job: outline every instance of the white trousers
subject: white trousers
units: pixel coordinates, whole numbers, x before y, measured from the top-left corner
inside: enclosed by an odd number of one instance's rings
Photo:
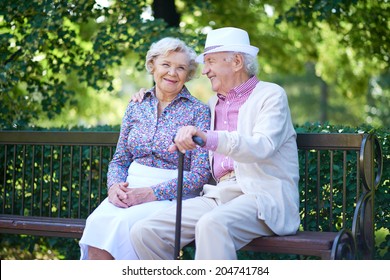
[[[81,255],[80,259],[88,259],[88,246],[92,246],[109,252],[116,260],[131,260],[138,259],[130,239],[130,230],[134,223],[141,219],[145,218],[170,206],[176,203],[168,200],[162,201],[155,201],[137,205],[127,208],[121,208],[117,207],[108,201],[107,197],[91,214],[87,219],[85,229],[79,243],[80,247]],[[129,182],[129,187],[148,187],[177,177],[177,170],[171,170],[149,167],[133,162],[130,166],[128,174],[127,182]]]
[[[274,233],[265,225],[264,221],[258,219],[258,211],[255,196],[242,193],[239,186],[234,178],[220,183],[216,186],[206,185],[204,189],[205,195],[183,201],[182,210],[181,248],[195,239],[196,247],[195,259],[213,260],[237,259],[236,251],[247,244],[256,237],[273,235]],[[135,250],[140,259],[174,259],[176,206],[174,205],[134,224],[130,233]]]

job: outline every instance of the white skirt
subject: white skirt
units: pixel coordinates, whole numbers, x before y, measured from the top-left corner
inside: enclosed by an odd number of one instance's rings
[[[117,260],[127,260],[138,259],[131,242],[129,233],[131,228],[134,223],[174,204],[176,202],[168,200],[155,201],[137,205],[127,208],[120,208],[110,203],[107,198],[88,216],[83,234],[79,242],[81,253],[80,260],[88,259],[88,246],[92,246],[107,251]],[[129,188],[145,187],[149,187],[157,184],[177,177],[179,171],[150,167],[133,162],[129,168],[127,180],[129,183]]]

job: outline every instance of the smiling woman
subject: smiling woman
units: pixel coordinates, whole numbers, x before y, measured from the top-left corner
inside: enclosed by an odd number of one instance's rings
[[[165,56],[157,57],[154,62],[153,66],[151,68],[151,73],[153,74],[154,80],[156,84],[156,95],[159,100],[159,109],[161,105],[164,109],[177,95],[183,87],[185,82],[187,81],[189,62],[186,53],[179,53],[171,52]]]
[[[177,184],[177,167],[178,157],[177,153],[170,153],[168,149],[172,143],[172,137],[181,126],[190,125],[198,127],[202,131],[209,129],[210,121],[210,112],[208,106],[191,95],[185,85],[195,74],[197,67],[195,52],[179,39],[173,38],[165,38],[151,45],[146,57],[146,69],[153,77],[156,86],[146,91],[142,102],[129,102],[128,106],[122,121],[121,130],[115,153],[109,165],[107,178],[108,196],[87,219],[84,232],[80,241],[81,259],[138,259],[131,242],[129,233],[134,223],[175,203]],[[201,188],[208,180],[210,176],[207,150],[199,149],[186,153],[184,161],[183,199],[198,195]]]
[[[184,48],[180,40],[172,38],[165,38],[156,43],[153,44],[151,48],[147,53],[145,66],[148,72],[153,75],[153,78],[156,85],[155,88],[155,93],[158,100],[158,116],[160,116],[164,110],[176,97],[182,89],[187,81],[191,80],[195,73],[197,68],[197,64],[195,61],[195,52],[189,48]]]

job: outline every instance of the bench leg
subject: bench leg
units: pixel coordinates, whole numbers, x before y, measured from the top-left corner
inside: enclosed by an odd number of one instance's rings
[[[335,239],[333,243],[330,259],[335,260],[341,260],[343,259],[348,260],[352,260],[356,259],[356,245],[355,240],[351,231],[346,229],[342,229],[338,234]]]

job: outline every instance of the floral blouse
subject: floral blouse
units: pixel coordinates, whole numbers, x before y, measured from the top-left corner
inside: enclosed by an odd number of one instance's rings
[[[168,151],[168,147],[172,144],[172,139],[178,129],[183,126],[190,125],[197,126],[200,130],[205,131],[210,128],[210,111],[208,106],[191,95],[185,86],[182,90],[176,97],[164,110],[159,118],[157,112],[158,100],[155,95],[154,87],[146,92],[142,102],[134,102],[130,101],[123,118],[119,137],[115,152],[109,166],[107,177],[107,183],[108,187],[119,182],[125,182],[128,174],[128,168],[133,161],[146,166],[170,169],[178,169],[178,153],[172,153]],[[200,191],[204,184],[208,182],[210,175],[210,169],[207,150],[199,147],[192,151],[187,151],[184,160],[184,168],[185,172],[183,178],[183,198],[190,196]],[[158,200],[174,199],[176,196],[177,178],[152,186],[152,188]]]

